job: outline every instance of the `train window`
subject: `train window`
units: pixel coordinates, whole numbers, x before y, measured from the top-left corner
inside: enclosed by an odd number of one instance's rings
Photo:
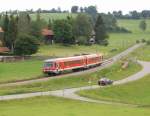
[[[64,65],[67,66],[79,64],[83,63],[82,62],[82,60],[73,60],[75,61],[70,61],[64,62]]]
[[[44,67],[53,67],[53,62],[45,62]]]

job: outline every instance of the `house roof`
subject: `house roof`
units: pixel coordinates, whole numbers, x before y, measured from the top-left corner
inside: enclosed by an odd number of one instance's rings
[[[0,47],[3,45],[1,39],[0,41]]]
[[[0,28],[0,32],[4,32],[1,26]]]
[[[6,47],[0,47],[0,53],[9,52],[10,50]]]
[[[42,35],[46,36],[49,35],[54,35],[54,32],[51,30],[44,28],[46,29],[42,29]]]

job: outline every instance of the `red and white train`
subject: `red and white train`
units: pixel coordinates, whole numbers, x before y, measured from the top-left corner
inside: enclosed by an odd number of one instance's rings
[[[69,70],[84,69],[86,69],[90,67],[96,66],[101,64],[103,60],[103,55],[101,54],[90,54],[90,55],[74,56],[74,57],[58,58],[45,60],[44,63],[43,71],[44,73],[49,75],[54,74],[59,74],[64,71]]]

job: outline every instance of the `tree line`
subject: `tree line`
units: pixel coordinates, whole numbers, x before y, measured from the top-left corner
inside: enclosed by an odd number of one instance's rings
[[[123,12],[121,11],[114,11],[111,13],[110,12],[107,14],[112,14],[112,15],[118,19],[143,19],[144,18],[145,19],[150,18],[150,10],[144,10],[140,12],[139,12],[135,10],[133,11],[131,11],[127,14],[123,14]]]
[[[101,45],[105,45],[105,46],[109,44],[108,41],[109,36],[108,35],[109,32],[123,32],[128,33],[129,31],[124,28],[117,25],[117,21],[115,17],[111,14],[98,13],[98,12],[95,6],[89,6],[82,11],[82,13],[77,13],[77,15],[75,18],[68,15],[66,19],[59,19],[53,20],[50,18],[48,22],[41,18],[41,12],[39,11],[36,12],[36,20],[32,20],[31,15],[30,17],[30,12],[27,11],[17,12],[17,14],[7,12],[0,15],[0,26],[3,28],[4,32],[3,43],[11,50],[13,54],[22,55],[29,55],[35,53],[38,49],[39,44],[40,44],[44,41],[41,31],[44,28],[55,31],[54,32],[54,42],[56,43],[60,43],[64,45],[78,44],[81,45],[91,45],[90,41],[91,39],[95,41],[94,43],[97,44]]]
[[[108,44],[107,38],[108,38],[107,32],[105,26],[102,16],[99,13],[97,16],[96,22],[92,23],[92,17],[86,13],[82,13],[78,14],[76,18],[70,17],[69,15],[66,19],[62,19],[52,20],[50,18],[48,22],[41,18],[41,16],[39,12],[37,12],[36,20],[32,20],[29,13],[27,12],[21,12],[15,15],[13,14],[9,14],[6,12],[5,14],[1,15],[0,20],[1,24],[0,24],[4,31],[3,42],[11,51],[13,54],[20,55],[29,55],[34,53],[37,52],[39,44],[42,43],[43,39],[41,32],[42,29],[45,28],[53,30],[55,34],[54,40],[56,43],[60,43],[64,45],[76,44],[87,45],[89,44],[89,39],[94,36],[93,35],[94,33],[95,38],[97,44],[106,45]]]

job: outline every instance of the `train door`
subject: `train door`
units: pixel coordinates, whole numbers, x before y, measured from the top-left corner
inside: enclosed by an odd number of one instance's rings
[[[85,64],[85,68],[88,68],[88,60],[87,56],[84,56]]]

